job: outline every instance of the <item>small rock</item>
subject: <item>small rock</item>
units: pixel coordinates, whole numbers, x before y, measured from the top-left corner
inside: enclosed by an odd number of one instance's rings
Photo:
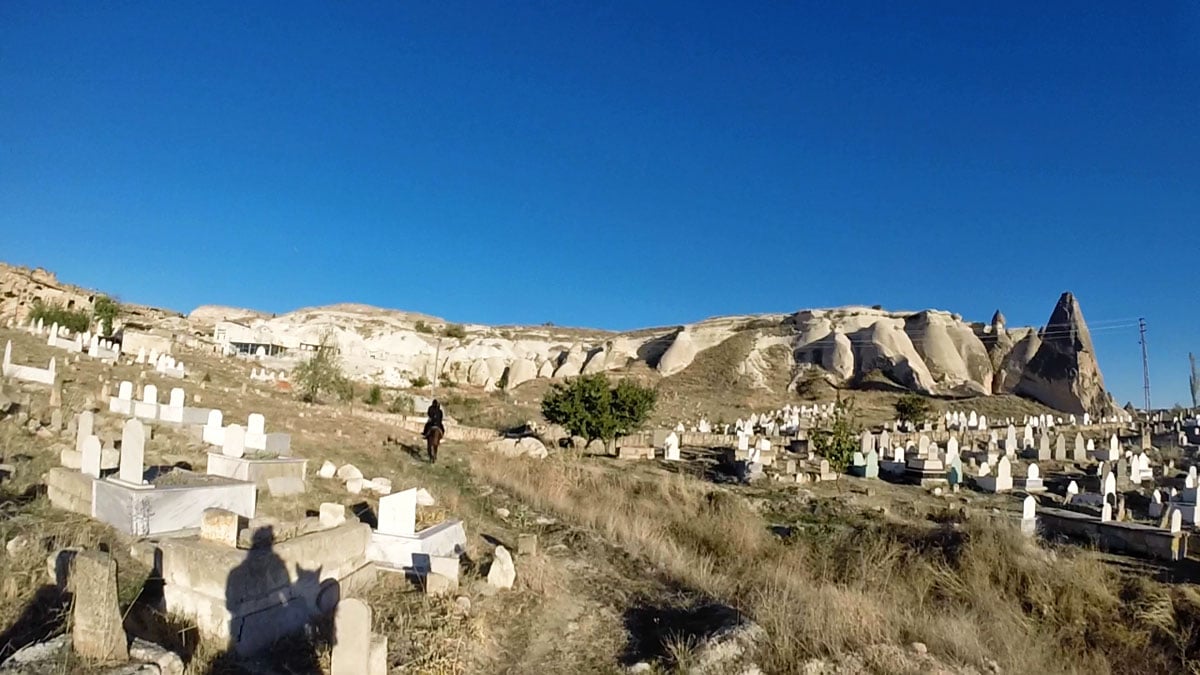
[[[162,675],[184,675],[184,663],[179,655],[158,645],[135,637],[129,649],[129,655],[132,660],[155,664],[158,668],[158,672]]]
[[[331,479],[336,475],[338,467],[328,460],[323,463],[318,472],[319,477],[326,479]]]
[[[418,506],[434,506],[436,502],[430,493],[424,488],[419,488],[416,494],[416,502]]]
[[[939,485],[938,487],[934,487],[932,491],[932,495],[936,497],[941,497],[943,494],[943,490]]]
[[[511,589],[515,581],[516,574],[515,567],[510,553],[502,546],[496,546],[494,557],[487,576],[489,586],[499,589]]]
[[[346,522],[346,509],[344,505],[333,503],[322,503],[319,508],[319,518],[322,526],[329,528],[340,526]]]
[[[495,508],[495,513],[499,518],[503,519],[507,519],[510,515],[510,511],[506,508],[502,507]]]
[[[352,494],[360,494],[364,488],[365,481],[361,478],[352,478],[346,482],[346,489]]]
[[[536,524],[545,526],[554,524],[557,522],[556,519],[540,516],[535,519]]]
[[[537,534],[528,533],[518,535],[517,551],[520,556],[531,556],[537,554],[538,546]]]
[[[354,479],[362,479],[365,477],[358,468],[351,464],[345,464],[337,470],[336,475],[339,479],[346,481]]]
[[[429,596],[438,596],[447,595],[451,592],[457,589],[457,583],[443,575],[431,572],[425,575],[424,581],[425,585],[425,593]]]
[[[17,535],[6,543],[6,550],[9,555],[14,555],[27,548],[30,543],[29,538],[25,535]]]
[[[650,663],[642,661],[644,662],[639,662],[627,668],[627,672],[631,674],[644,673],[648,673],[652,672],[653,668]]]
[[[915,653],[923,655],[927,654],[928,650],[927,645],[921,642],[915,642],[911,644],[911,648]]]
[[[471,608],[471,600],[466,596],[458,596],[455,600],[455,608],[457,612],[463,615],[469,615]]]

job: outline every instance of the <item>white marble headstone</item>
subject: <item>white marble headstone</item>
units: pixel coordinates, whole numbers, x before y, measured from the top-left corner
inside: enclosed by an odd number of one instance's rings
[[[232,424],[225,428],[224,439],[224,443],[222,447],[222,454],[226,456],[238,458],[243,457],[245,453],[245,429],[239,425]]]
[[[99,438],[93,435],[89,435],[83,440],[81,454],[81,472],[94,478],[99,478],[101,474],[101,454],[102,450]]]
[[[388,535],[412,537],[415,533],[417,488],[411,488],[400,492],[380,498],[377,532]]]
[[[122,481],[139,485],[143,483],[144,463],[145,430],[141,421],[137,419],[130,419],[125,422],[122,432],[122,441],[118,476]]]

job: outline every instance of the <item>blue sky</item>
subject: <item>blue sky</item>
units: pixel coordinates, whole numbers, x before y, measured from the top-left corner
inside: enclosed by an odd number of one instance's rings
[[[1185,2],[668,3],[664,2],[410,3],[53,3],[7,0],[0,4],[0,260],[52,269],[65,280],[113,292],[123,299],[187,311],[203,303],[277,310],[348,301],[426,312],[458,321],[632,327],[680,323],[720,314],[784,311],[854,303],[901,309],[942,308],[984,321],[999,307],[1013,324],[1043,324],[1062,290],[1075,291],[1093,328],[1103,371],[1118,401],[1141,401],[1141,351],[1128,319],[1147,318],[1155,405],[1187,402],[1186,353],[1200,350],[1200,9]]]

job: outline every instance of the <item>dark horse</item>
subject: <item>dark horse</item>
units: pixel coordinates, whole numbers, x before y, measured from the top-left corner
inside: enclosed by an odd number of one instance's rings
[[[435,463],[437,459],[438,450],[442,439],[444,435],[443,429],[439,426],[433,426],[426,432],[426,438],[427,452],[430,463]]]

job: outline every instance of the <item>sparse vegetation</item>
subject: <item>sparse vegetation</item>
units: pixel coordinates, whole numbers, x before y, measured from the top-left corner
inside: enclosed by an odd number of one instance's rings
[[[353,397],[353,385],[343,373],[339,358],[331,343],[332,337],[327,333],[321,336],[316,352],[307,360],[296,366],[292,373],[292,381],[300,399],[307,402],[319,402],[324,396],[334,396],[343,401]]]
[[[428,325],[424,320],[418,320],[414,326],[414,330],[419,333],[426,334],[432,334],[434,331]]]
[[[78,310],[68,309],[60,303],[54,302],[47,303],[36,297],[32,303],[29,315],[29,321],[41,320],[47,329],[56,323],[61,327],[65,327],[73,332],[83,332],[88,330],[92,318],[86,310]]]
[[[576,436],[582,436],[589,441],[598,439],[611,441],[620,435],[632,433],[648,419],[656,403],[657,395],[655,391],[624,378],[613,388],[604,374],[582,375],[553,385],[542,400],[542,414],[548,422],[561,425]]]
[[[449,324],[443,330],[443,336],[448,338],[461,339],[465,338],[467,335],[465,328],[459,324]]]
[[[419,375],[411,380],[410,385],[413,388],[418,388],[416,389],[427,387],[430,385],[430,380],[423,375]]]
[[[402,393],[397,393],[388,406],[388,413],[408,415],[415,413],[415,402],[412,396]]]
[[[802,673],[811,658],[852,664],[836,672],[929,672],[923,667],[898,668],[889,658],[906,652],[904,645],[920,640],[942,662],[965,664],[976,672],[1031,672],[1130,673],[1194,672],[1200,637],[1200,595],[1190,587],[1171,589],[1140,574],[1124,576],[1089,552],[1062,548],[1049,555],[1003,521],[963,521],[953,516],[904,525],[870,513],[848,512],[839,500],[824,500],[801,511],[770,513],[770,521],[801,524],[786,541],[772,535],[767,520],[736,495],[681,476],[646,476],[569,461],[533,463],[490,457],[472,460],[473,473],[530,503],[595,532],[679,584],[744,611],[770,636],[753,654],[764,673]]]
[[[369,389],[367,394],[364,399],[364,402],[369,405],[379,405],[382,401],[382,388],[378,385],[372,385]]]
[[[814,429],[810,434],[810,439],[817,453],[828,461],[831,469],[840,477],[847,469],[855,452],[860,448],[859,435],[861,430],[856,420],[853,400],[843,401],[839,399],[834,409],[833,418],[829,429]]]
[[[904,394],[895,403],[896,416],[900,420],[915,424],[927,419],[932,414],[933,406],[927,398],[917,394]]]
[[[122,310],[119,302],[110,296],[102,295],[95,300],[93,304],[93,317],[100,322],[101,331],[106,335],[111,335],[113,331],[113,325],[116,318],[120,315]]]

